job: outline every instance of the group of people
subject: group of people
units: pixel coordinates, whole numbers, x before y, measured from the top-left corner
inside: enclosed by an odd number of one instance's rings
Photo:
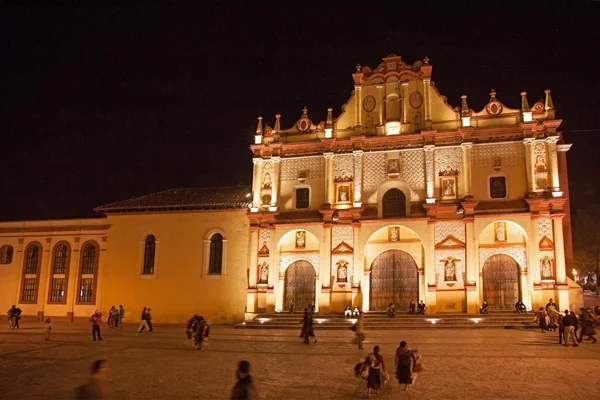
[[[209,331],[210,327],[206,319],[202,316],[194,315],[188,322],[186,329],[186,332],[188,339],[194,339],[194,345],[197,350],[201,350],[202,343],[207,341],[209,335]]]
[[[149,308],[144,307],[141,314],[141,319],[139,327],[137,332],[140,333],[145,329],[149,332],[153,332],[152,322],[151,309]]]
[[[12,305],[10,309],[7,311],[8,323],[9,330],[11,330],[20,328],[19,325],[19,321],[21,318],[22,310],[14,305]]]
[[[579,308],[579,316],[573,311],[565,310],[563,315],[557,310],[557,306],[551,298],[545,307],[540,307],[535,316],[535,320],[539,325],[541,332],[545,333],[550,330],[554,331],[558,330],[559,336],[558,344],[562,344],[569,347],[570,341],[575,348],[582,342],[584,336],[591,340],[592,344],[597,342],[595,335],[595,327],[600,324],[600,306],[596,306],[594,310],[583,308]],[[579,336],[576,335],[579,331]]]
[[[516,313],[526,313],[527,311],[525,304],[520,300],[518,300],[515,304],[514,308]],[[488,306],[487,300],[484,300],[480,308],[480,314],[488,314],[489,310],[488,311],[489,304]]]
[[[401,389],[405,390],[409,390],[410,386],[415,383],[417,377],[417,373],[423,370],[422,359],[418,349],[412,350],[407,345],[406,341],[402,341],[396,351],[394,363],[395,369],[395,375]],[[366,380],[368,395],[370,399],[372,391],[377,391],[389,381],[389,375],[386,369],[383,357],[380,352],[380,346],[375,346],[372,353],[369,354],[364,361],[356,365],[354,371],[355,375]]]
[[[121,327],[122,329],[125,312],[125,310],[121,304],[117,310],[115,307],[116,306],[112,306],[109,312],[108,324],[111,329],[117,328]]]
[[[344,313],[344,317],[348,319],[355,318],[359,318],[357,317],[361,314],[359,309],[358,306],[354,306],[353,310],[349,305],[345,307]]]
[[[421,301],[417,305],[415,301],[413,299],[409,305],[409,314],[425,314],[426,306],[423,300],[419,300]]]

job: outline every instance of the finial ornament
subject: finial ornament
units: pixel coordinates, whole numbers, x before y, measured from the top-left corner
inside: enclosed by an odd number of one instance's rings
[[[547,111],[553,109],[554,107],[551,95],[551,90],[549,89],[547,89],[544,91],[546,95],[545,100],[545,110]]]
[[[495,90],[493,88],[492,91],[490,93],[490,101],[497,101],[496,94],[497,94]]]
[[[467,102],[467,95],[462,95],[461,98],[462,99],[461,104],[461,113],[462,117],[466,117],[470,116],[470,113]]]
[[[303,117],[307,116],[307,112],[308,110],[306,106],[305,106],[302,111],[303,113]]]
[[[281,131],[280,124],[280,119],[281,115],[280,114],[276,114],[276,119],[275,123],[274,132],[279,132]]]
[[[360,72],[360,71],[362,67],[359,62],[356,66],[356,72]]]
[[[531,111],[531,109],[528,103],[527,96],[526,98],[527,93],[526,91],[522,91],[520,94],[522,98],[521,111],[523,112],[527,112]]]
[[[328,128],[332,128],[333,126],[332,109],[333,108],[328,108],[327,111],[327,115],[325,127]]]
[[[258,120],[256,132],[256,135],[262,135],[263,133],[263,126],[262,121],[263,117],[259,115]]]
[[[425,65],[429,65],[429,59],[426,55],[423,60],[423,61]]]

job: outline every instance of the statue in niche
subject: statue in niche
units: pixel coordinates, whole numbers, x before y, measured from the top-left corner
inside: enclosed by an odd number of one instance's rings
[[[306,232],[302,231],[297,231],[296,234],[296,248],[305,248],[306,244],[305,242],[306,236]]]
[[[340,202],[345,202],[349,201],[349,187],[347,186],[341,186],[339,187],[338,200]]]
[[[268,283],[268,265],[266,262],[262,264],[260,268],[260,276],[259,283]]]
[[[399,160],[397,159],[389,159],[388,162],[388,174],[397,174],[400,172],[399,167]]]
[[[456,281],[456,269],[455,260],[451,259],[447,259],[444,266],[444,280],[447,281]]]
[[[495,234],[496,238],[495,239],[500,242],[506,241],[506,223],[502,222],[499,222],[498,224],[497,222]]]
[[[390,230],[389,237],[389,241],[394,242],[400,241],[399,240],[399,228],[397,227],[391,227]]]
[[[541,271],[542,279],[552,279],[553,277],[552,268],[552,264],[549,258],[545,257],[542,261],[541,266]]]
[[[535,166],[536,170],[536,172],[546,172],[546,164],[543,156],[542,155],[538,155],[536,158]]]
[[[344,261],[340,261],[338,264],[337,277],[337,281],[340,282],[347,282],[347,263]]]
[[[263,187],[265,189],[270,189],[271,187],[271,182],[270,173],[266,172],[264,176]]]
[[[450,179],[445,179],[444,182],[443,195],[446,196],[453,196],[455,195],[454,188],[454,181]]]

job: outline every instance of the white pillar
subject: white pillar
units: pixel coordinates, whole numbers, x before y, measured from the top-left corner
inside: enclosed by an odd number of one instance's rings
[[[361,122],[361,118],[362,96],[362,86],[360,85],[355,85],[356,97],[356,126],[360,127],[362,125]]]
[[[325,163],[325,204],[332,205],[333,203],[333,193],[334,189],[333,184],[333,160],[334,154],[330,152],[328,153],[324,153]]]
[[[549,157],[550,181],[550,185],[552,190],[557,196],[561,196],[562,194],[560,190],[559,174],[558,167],[557,148],[556,144],[559,139],[558,135],[553,137],[549,137],[546,139],[547,143],[547,150]]]
[[[533,148],[534,138],[525,138],[523,141],[525,148],[526,167],[527,181],[527,192],[534,192],[536,189],[535,174],[535,170],[533,164]]]
[[[362,205],[361,199],[362,195],[362,177],[363,173],[362,172],[363,168],[362,167],[362,162],[363,150],[353,150],[354,160],[354,207],[361,207]]]
[[[431,82],[430,78],[427,78],[423,79],[424,84],[425,106],[425,118],[426,122],[431,120],[430,107],[430,82]]]
[[[278,193],[279,191],[280,177],[281,157],[277,156],[272,157],[273,164],[273,168],[272,189],[270,211],[276,211],[277,209]]]
[[[563,214],[553,214],[552,216],[554,231],[553,230],[554,238],[555,261],[556,273],[556,283],[566,283],[566,268],[564,248],[563,225],[562,220],[565,215]]]
[[[401,84],[402,88],[402,118],[403,124],[407,124],[408,122],[408,118],[407,114],[408,104],[409,99],[408,98],[408,90],[409,82],[404,82]]]
[[[360,284],[360,280],[364,273],[364,267],[363,254],[361,250],[360,237],[360,229],[361,225],[360,222],[355,222],[352,224],[353,230],[353,263],[352,284],[356,285]]]
[[[257,283],[257,272],[258,258],[259,236],[259,227],[250,227],[251,234],[250,247],[250,257],[248,271],[248,288],[255,288]],[[269,268],[273,268],[273,266],[269,266]]]
[[[364,312],[369,311],[370,303],[370,275],[371,271],[369,270],[365,270],[362,279],[361,287],[362,291],[362,311]]]
[[[435,202],[434,183],[434,151],[435,145],[427,145],[423,147],[425,154],[425,164],[426,186],[427,202]]]
[[[383,126],[384,108],[385,104],[384,99],[385,98],[384,91],[384,86],[381,84],[377,84],[376,87],[378,95],[378,126]]]
[[[257,212],[260,205],[260,197],[261,185],[260,178],[262,166],[263,159],[259,157],[255,157],[253,160],[253,187],[252,185],[253,192],[253,196],[252,211]]]
[[[465,197],[473,197],[472,192],[471,164],[471,149],[473,144],[469,142],[466,142],[461,144],[462,151],[463,155],[463,175],[464,181],[463,179]]]

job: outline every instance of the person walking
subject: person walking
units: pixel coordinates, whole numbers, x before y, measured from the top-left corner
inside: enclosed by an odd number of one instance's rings
[[[100,313],[96,310],[96,311],[91,317],[89,321],[92,323],[93,341],[99,340],[103,340],[101,336],[100,329],[100,325],[102,321],[102,317]],[[95,339],[97,335],[98,339]]]
[[[577,318],[574,312],[567,313],[568,310],[566,310],[567,315],[563,316],[564,336],[564,346],[569,346],[569,339],[571,338],[573,341],[573,346],[576,347],[578,346],[577,338],[575,333],[577,330],[578,323]]]
[[[16,322],[17,310],[14,304],[7,312],[9,330],[13,330],[16,326]]]
[[[109,311],[109,313],[108,324],[111,329],[114,329],[117,323],[117,318],[118,312],[114,305],[113,305]]]
[[[47,318],[45,322],[45,341],[48,341],[50,338],[52,327],[52,323],[50,318]]]
[[[80,386],[77,390],[75,399],[79,400],[103,400],[104,398],[103,387],[102,382],[109,368],[107,360],[95,360],[90,367],[91,377],[87,384]]]
[[[152,322],[151,310],[152,309],[148,308],[146,314],[146,321],[148,325],[149,329],[149,332],[151,332],[153,331]]]
[[[309,344],[309,338],[313,337],[313,342],[316,343],[317,341],[314,334],[313,324],[313,320],[312,315],[309,313],[308,309],[305,309],[304,316],[302,323],[303,323],[302,334],[301,336],[304,338],[304,342],[305,344]]]
[[[365,364],[369,365],[368,366],[367,386],[368,396],[370,399],[372,390],[378,391],[381,387],[381,386],[383,380],[382,373],[385,372],[385,367],[383,358],[380,354],[380,350],[379,346],[375,346],[372,353],[369,354],[365,360]]]
[[[316,307],[314,302],[312,302],[309,308],[309,311],[311,316],[316,313]]]
[[[118,327],[122,328],[124,317],[125,311],[122,305],[120,305],[119,308],[115,327],[120,328]]]
[[[559,314],[557,318],[558,331],[559,335],[559,340],[558,345],[562,344],[564,333],[563,317],[562,314],[559,313]],[[565,313],[568,314],[568,310],[566,310]]]
[[[232,390],[231,399],[234,400],[254,400],[258,398],[258,395],[254,383],[250,374],[250,365],[248,361],[242,360],[241,362],[240,360],[236,374],[237,381]]]
[[[197,350],[201,350],[202,343],[204,342],[205,338],[208,333],[208,324],[206,320],[202,317],[197,317],[194,323],[193,328],[194,340],[194,344]]]
[[[14,320],[15,322],[15,327],[18,329],[20,329],[19,322],[21,318],[22,310],[18,307],[17,306],[15,310],[16,312],[16,316]]]
[[[596,343],[597,341],[595,337],[595,331],[594,327],[596,323],[596,319],[593,315],[591,311],[583,308],[579,308],[581,325],[580,335],[578,339],[578,343],[582,343],[583,336],[587,336],[588,338],[592,340],[592,344]]]
[[[547,314],[543,307],[540,307],[537,313],[536,314],[536,319],[538,323],[541,330],[541,333],[545,333],[548,329],[547,318]]]
[[[137,333],[141,333],[145,327],[149,332],[150,329],[146,319],[146,307],[144,307],[141,314],[141,319],[139,327]]]
[[[413,351],[408,348],[406,341],[402,341],[396,351],[395,357],[396,373],[396,377],[400,386],[404,385],[403,391],[409,390],[411,384],[413,384],[414,355]]]
[[[362,314],[361,313],[358,318],[355,325],[355,331],[357,343],[358,345],[358,349],[363,349],[363,342],[365,337],[364,333],[365,329],[364,322],[364,318]]]

